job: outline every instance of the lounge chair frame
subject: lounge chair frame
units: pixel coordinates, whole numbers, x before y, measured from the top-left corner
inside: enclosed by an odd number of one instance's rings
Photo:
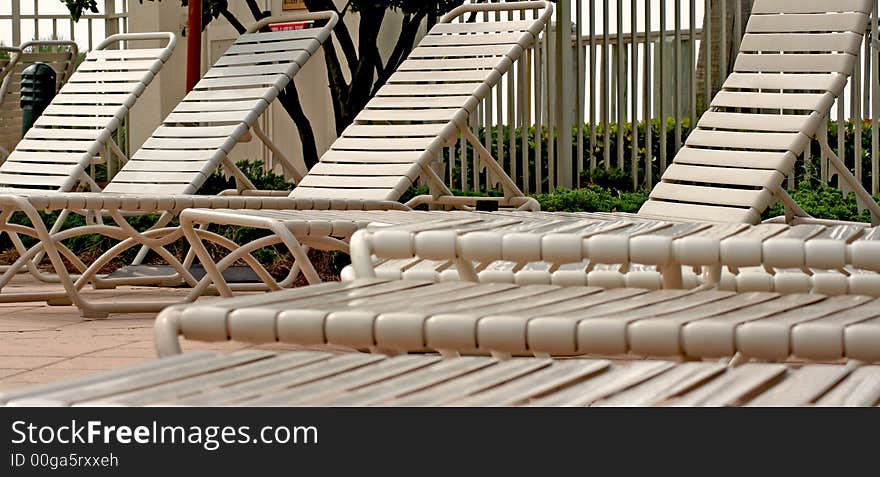
[[[23,268],[41,280],[61,284],[64,291],[52,294],[0,293],[0,301],[18,301],[45,300],[53,304],[75,303],[84,310],[89,309],[91,302],[84,300],[78,292],[90,281],[104,285],[96,271],[118,254],[134,246],[150,246],[179,272],[176,278],[178,284],[181,277],[194,286],[196,282],[188,270],[163,247],[183,236],[176,228],[164,228],[186,206],[207,206],[215,204],[220,206],[262,208],[270,198],[261,198],[250,182],[223,153],[221,161],[235,178],[238,189],[248,189],[243,198],[225,194],[218,197],[203,197],[188,195],[155,195],[145,196],[110,192],[118,190],[125,192],[129,186],[111,181],[107,193],[39,193],[32,191],[0,196],[0,216],[3,222],[2,231],[9,234],[19,255],[18,260],[0,278],[1,287],[9,283],[17,271]],[[107,256],[98,259],[91,269],[63,245],[62,241],[74,237],[96,233],[120,241]],[[326,21],[323,31],[332,30],[338,18],[332,11],[265,18],[250,27],[249,33],[255,33],[270,24],[293,19],[300,21]],[[150,229],[142,233],[130,226],[126,217],[161,211],[161,216]],[[88,225],[61,231],[64,220],[70,213],[78,213],[86,217]],[[249,129],[241,124],[232,133],[223,135],[230,149]],[[16,211],[24,213],[34,225],[26,227],[8,223],[8,218]],[[57,275],[44,274],[35,266],[46,253]],[[38,211],[59,211],[59,218],[49,227],[44,223]],[[157,310],[162,305],[154,304],[142,304],[144,308],[133,306],[132,311]],[[28,249],[19,236],[29,236],[40,241]],[[81,275],[71,275],[64,266],[63,255]],[[222,76],[205,78],[205,84],[224,80]],[[129,35],[126,39],[148,39],[153,37]],[[200,184],[192,184],[180,192],[192,191]],[[106,316],[106,312],[93,311],[92,316]],[[182,113],[180,120],[190,120],[189,113]],[[110,288],[127,280],[110,281]],[[116,225],[104,224],[104,218],[111,219]],[[113,40],[108,38],[99,48],[106,46]],[[258,115],[251,114],[250,123],[254,123]],[[131,161],[137,161],[139,156],[136,152]],[[296,203],[285,199],[285,204]],[[128,281],[137,284],[138,279]],[[254,135],[264,136],[261,131]]]
[[[66,274],[58,269],[64,256],[72,255],[59,241],[86,233],[102,233],[109,237],[127,237],[89,267],[77,260],[70,260],[82,275],[62,279],[67,298],[53,297],[52,301],[62,303],[71,301],[82,309],[85,316],[105,316],[108,310],[143,311],[157,310],[166,305],[161,303],[115,304],[86,303],[76,292],[91,281],[100,286],[141,283],[139,279],[108,280],[97,277],[96,271],[113,257],[133,246],[148,246],[169,262],[178,274],[175,278],[204,291],[187,270],[193,256],[186,257],[182,263],[173,259],[164,247],[180,238],[183,232],[175,227],[164,227],[171,217],[186,208],[203,204],[210,207],[258,209],[346,209],[369,210],[380,208],[396,210],[409,208],[399,202],[358,198],[358,191],[354,190],[351,199],[328,199],[313,198],[299,185],[289,197],[258,197],[251,193],[245,193],[240,197],[225,195],[213,197],[162,195],[144,196],[128,194],[63,195],[0,197],[0,205],[25,212],[29,217],[37,217],[37,210],[89,210],[96,216],[112,217],[116,226],[98,224],[54,233],[37,226],[26,234],[40,237],[40,243],[28,250],[18,246],[23,257],[34,257],[43,248],[52,248],[53,266],[60,276]],[[489,198],[465,198],[448,196],[448,189],[441,190],[431,200],[424,197],[416,199],[417,203],[431,202],[467,208],[485,200],[505,206],[533,209],[536,203],[532,198],[515,197],[522,194],[512,181],[500,179],[505,186],[507,197]],[[468,112],[456,106],[454,119],[443,125],[439,132],[432,132],[420,139],[431,143],[416,163],[423,173],[430,178],[428,163],[433,159],[433,151],[442,149],[454,138]],[[547,2],[518,2],[498,5],[473,5],[454,10],[444,21],[469,11],[504,10],[536,10],[539,21],[533,19],[528,32],[532,38],[540,32],[553,9]],[[164,212],[160,224],[144,233],[139,233],[123,222],[124,214],[133,213]],[[310,280],[318,281],[317,275],[302,250],[300,267]],[[485,166],[498,172],[503,172],[483,150]],[[227,240],[212,235],[211,239],[229,248],[238,248]],[[499,79],[501,74],[494,69],[487,71],[490,83]],[[0,294],[0,300],[18,301],[19,297],[11,294]],[[475,107],[478,100],[472,95],[467,98],[467,108]],[[490,88],[483,82],[475,87],[483,95]],[[503,55],[500,60],[506,68],[513,60]],[[264,279],[270,278],[257,267],[257,272]],[[246,256],[245,260],[254,267],[256,261]],[[525,40],[524,34],[517,33],[520,44]],[[355,127],[351,136],[357,140],[359,134]],[[311,173],[302,182],[310,190],[307,183]],[[434,176],[434,190],[440,188]],[[380,108],[370,114],[381,114]],[[37,297],[23,297],[27,299],[41,299]],[[372,126],[360,127],[366,131]],[[395,190],[398,195],[405,190]],[[0,284],[7,283],[0,277]],[[296,269],[290,278],[296,277]]]
[[[763,20],[779,21],[778,11],[786,11],[796,21],[804,13],[810,13],[813,22],[826,14],[814,14],[824,7],[811,3],[787,2],[783,4],[764,2],[756,6],[756,16],[735,73],[713,102],[712,108],[701,123],[699,132],[688,143],[680,164],[675,164],[663,184],[659,185],[651,207],[646,207],[638,214],[607,215],[607,220],[686,221],[686,217],[670,217],[657,213],[665,203],[695,211],[699,216],[690,219],[710,221],[713,213],[720,212],[757,222],[759,205],[752,204],[751,208],[715,207],[692,198],[693,204],[676,204],[682,193],[693,190],[709,202],[718,199],[704,197],[713,189],[688,185],[688,181],[713,183],[721,195],[737,204],[747,195],[764,205],[774,198],[784,205],[786,215],[769,221],[793,224],[857,225],[811,218],[782,188],[782,172],[809,140],[807,133],[817,138],[832,165],[838,171],[842,185],[848,184],[856,192],[860,205],[869,209],[875,222],[880,218],[880,209],[829,147],[826,135],[817,133],[835,97],[845,86],[848,65],[852,64],[862,36],[860,30],[867,20],[867,1],[852,0],[833,8],[847,13],[828,14],[826,19],[835,22],[833,28],[844,32],[825,36],[795,33],[799,27],[785,22],[773,27]],[[185,233],[204,264],[210,260],[199,242],[219,239],[198,228],[210,223],[236,223],[231,213],[190,210],[183,216]],[[759,65],[763,60],[756,52],[772,49],[775,37],[785,37],[783,47],[791,51],[789,60],[805,60],[805,66],[788,66],[789,74],[767,74],[753,73],[773,67]],[[320,216],[313,214],[298,216],[300,212],[291,212],[286,216],[276,214],[259,224],[252,214],[240,223],[275,231],[284,227],[295,228],[305,221],[319,231]],[[665,272],[662,279],[667,287],[682,287],[681,267],[657,263]],[[707,287],[721,280],[721,267],[709,264],[704,267]],[[800,87],[802,79],[809,80],[812,93],[775,94],[771,90],[780,88],[789,91]],[[230,292],[218,271],[209,272],[224,295]],[[725,172],[725,165],[739,167],[731,179],[714,177]],[[827,59],[836,62],[828,74],[815,74],[810,71],[821,71]],[[743,109],[771,109],[771,114],[738,114]],[[736,189],[761,183],[761,191]],[[815,55],[809,53],[810,49],[829,50],[827,55]],[[810,112],[788,115],[781,114],[788,109]],[[301,240],[316,242],[318,233]],[[825,27],[811,25],[806,30],[819,31]],[[776,162],[777,166],[764,165],[763,160]],[[700,153],[710,155],[711,159],[699,159]],[[335,223],[340,218],[328,216],[328,221]],[[405,218],[399,218],[396,224],[408,223]],[[351,213],[352,222],[357,220],[358,213]],[[411,223],[422,219],[413,215]],[[730,149],[748,149],[741,153]],[[807,76],[797,76],[804,70]],[[733,157],[737,153],[748,157]],[[745,93],[741,89],[757,91]],[[208,262],[206,269],[214,267]]]
[[[20,59],[22,54],[20,48],[3,46],[0,46],[0,52],[8,56],[9,58],[0,62],[0,103],[1,105],[11,82],[9,77]],[[6,159],[4,158],[10,153],[1,143],[0,146],[0,160]]]

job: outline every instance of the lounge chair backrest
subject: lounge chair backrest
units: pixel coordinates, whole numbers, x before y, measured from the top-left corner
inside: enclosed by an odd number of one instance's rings
[[[383,200],[397,200],[446,148],[456,141],[460,127],[465,127],[468,117],[510,67],[539,36],[552,12],[552,5],[543,1],[464,5],[455,9],[434,26],[365,107],[291,193],[291,197],[304,198]],[[486,21],[466,22],[474,12],[501,12]],[[520,12],[520,20],[507,20],[507,11]],[[465,21],[453,23],[457,18]]]
[[[674,217],[690,220],[756,223],[765,209],[776,201],[775,192],[781,189],[784,178],[792,173],[797,156],[802,153],[828,115],[834,101],[841,93],[854,67],[873,3],[867,0],[756,0],[731,73],[686,141],[640,211],[640,215]]]
[[[22,119],[20,104],[20,90],[21,74],[24,69],[36,62],[48,63],[56,71],[56,86],[59,90],[67,81],[74,71],[78,55],[78,48],[76,43],[72,41],[37,40],[24,43],[19,48],[20,54],[5,80],[0,78],[0,139],[0,147],[11,152],[21,139]]]
[[[14,47],[10,47],[0,46],[0,103],[1,105],[6,92],[9,87],[12,80],[10,76],[11,73],[16,66],[21,57],[21,49]]]
[[[338,17],[331,11],[266,18],[255,24],[233,44],[173,110],[113,179],[103,191],[112,193],[183,194],[195,193],[228,155],[309,59],[329,37]],[[325,21],[321,27],[284,31],[260,31],[269,25],[284,21]]]
[[[99,154],[112,134],[121,124],[128,111],[172,54],[176,41],[175,35],[168,33],[113,34],[87,54],[84,60],[0,168],[0,186],[29,189],[64,191],[73,190],[86,176],[86,169],[93,157]],[[159,41],[166,44],[160,48],[109,49],[133,41]]]
[[[11,74],[21,57],[21,49],[14,47],[10,47],[0,46],[0,160],[3,160],[8,154],[10,149],[9,145],[3,139],[3,131],[2,127],[3,121],[3,117],[7,114],[3,105],[5,96],[11,85],[12,81]]]

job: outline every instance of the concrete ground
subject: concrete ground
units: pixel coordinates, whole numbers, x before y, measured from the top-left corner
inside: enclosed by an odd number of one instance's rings
[[[117,314],[105,319],[88,320],[81,317],[77,308],[70,306],[50,306],[40,302],[26,303],[0,303],[0,391],[77,377],[99,371],[117,368],[156,358],[152,336],[155,314]],[[105,290],[88,293],[90,297],[103,300],[132,299],[144,302],[152,298],[168,301],[171,296],[184,296],[187,289],[135,287],[127,287],[119,290]],[[183,340],[183,350],[202,349],[224,350],[228,351],[246,348],[282,350],[303,349],[292,345],[270,345],[256,346],[233,342],[207,343]],[[26,274],[20,274],[6,291],[58,291],[57,286],[40,283]],[[217,299],[206,297],[201,300]]]

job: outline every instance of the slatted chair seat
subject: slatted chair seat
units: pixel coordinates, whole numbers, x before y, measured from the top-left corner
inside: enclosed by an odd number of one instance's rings
[[[502,361],[491,357],[462,357],[445,360],[433,355],[409,355],[390,357],[353,353],[340,354],[306,351],[283,353],[248,350],[227,353],[198,351],[63,382],[0,393],[0,404],[16,406],[133,406],[164,405],[189,406],[593,406],[876,406],[880,397],[880,366],[865,366],[853,369],[836,365],[811,364],[799,366],[752,363],[732,368],[713,362],[677,363],[653,360],[553,359],[515,358]]]
[[[271,294],[171,307],[161,313],[156,326],[156,344],[162,356],[179,352],[178,336],[201,341],[232,340],[251,343],[281,342],[305,345],[327,345],[398,352],[440,351],[445,354],[506,353],[514,355],[625,355],[667,357],[722,358],[737,355],[765,360],[784,361],[788,359],[880,361],[880,299],[856,295],[783,294],[764,292],[649,290],[634,288],[566,287],[562,286],[404,280],[359,279],[354,281],[287,290]]]
[[[365,277],[442,281],[470,279],[482,282],[548,285],[685,289],[713,286],[729,291],[758,292],[880,295],[880,235],[877,228],[867,228],[859,224],[723,224],[645,220],[640,217],[609,219],[604,214],[582,213],[577,214],[496,212],[488,214],[465,214],[431,222],[403,217],[375,218],[377,226],[364,229],[362,249],[366,247],[375,255],[371,261],[355,261],[341,273],[344,280]]]

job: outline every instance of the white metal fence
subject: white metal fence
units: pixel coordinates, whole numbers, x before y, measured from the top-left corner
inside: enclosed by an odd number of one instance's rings
[[[81,50],[90,50],[107,36],[117,33],[127,33],[128,0],[98,0],[99,13],[85,12],[77,24],[73,21],[63,4],[55,0],[50,3],[45,0],[2,0],[0,3],[9,3],[4,8],[0,8],[0,32],[10,32],[6,36],[11,42],[12,47],[31,40],[72,40],[77,42]]]
[[[536,48],[526,52],[471,118],[472,128],[526,192],[546,192],[560,186],[577,188],[581,174],[616,167],[631,176],[631,188],[651,187],[670,162],[689,131],[729,71],[748,20],[749,0],[559,0],[556,4],[555,24],[548,27]],[[874,194],[880,193],[877,110],[880,106],[878,74],[880,44],[877,39],[878,21],[876,4],[858,63],[847,88],[831,111],[829,140],[865,187]],[[463,141],[443,156],[445,175],[455,188],[475,190],[493,186],[474,160],[474,153]],[[816,143],[798,163],[797,173],[788,178],[789,188],[808,177],[825,183],[835,182]],[[713,58],[703,43],[731,44]],[[653,134],[646,134],[645,119],[651,120]],[[661,134],[660,121],[667,124],[669,132]]]

